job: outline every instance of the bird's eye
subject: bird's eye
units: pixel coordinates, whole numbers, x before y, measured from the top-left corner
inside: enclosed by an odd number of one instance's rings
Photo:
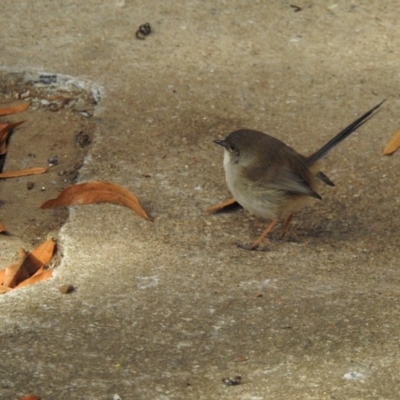
[[[227,147],[228,151],[230,152],[234,152],[236,150],[235,146],[234,146],[231,144],[230,143]]]

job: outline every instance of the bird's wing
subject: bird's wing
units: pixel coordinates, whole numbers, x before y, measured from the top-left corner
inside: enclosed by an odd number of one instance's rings
[[[314,178],[307,165],[306,159],[290,148],[284,149],[291,152],[291,157],[285,159],[290,160],[283,163],[273,161],[267,165],[259,166],[261,165],[248,166],[246,169],[246,174],[249,180],[250,179],[257,185],[270,189],[282,190],[288,194],[300,194],[309,196],[314,198],[321,199],[320,195],[314,191],[312,187],[313,179]]]
[[[284,167],[279,172],[272,181],[267,185],[271,188],[285,191],[291,194],[302,194],[319,199],[321,199],[320,195],[314,191],[309,182],[310,182],[309,177]]]

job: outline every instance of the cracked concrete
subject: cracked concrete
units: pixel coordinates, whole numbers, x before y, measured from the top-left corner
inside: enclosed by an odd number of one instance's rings
[[[299,13],[286,1],[255,2],[169,1],[45,1],[3,0],[1,16],[1,69],[11,71],[41,71],[68,75],[101,87],[102,100],[96,111],[97,128],[93,145],[79,175],[79,180],[108,180],[125,186],[136,194],[155,222],[143,221],[124,208],[106,204],[73,208],[58,238],[63,259],[51,280],[0,297],[2,358],[0,370],[0,399],[15,399],[32,392],[44,399],[286,399],[397,399],[399,390],[400,273],[399,268],[399,155],[383,158],[382,149],[398,126],[399,5],[389,1],[298,2]],[[235,242],[252,242],[266,223],[243,211],[208,216],[204,209],[229,197],[224,180],[221,150],[211,142],[242,126],[271,133],[303,153],[311,153],[356,117],[386,97],[382,110],[324,160],[324,170],[337,186],[320,191],[324,199],[298,214],[286,241],[267,240],[267,251],[249,252],[236,247]],[[154,30],[144,41],[135,39],[135,30],[148,21]],[[57,292],[58,285],[71,282],[78,290],[67,296]],[[240,385],[225,386],[221,378],[242,376]]]

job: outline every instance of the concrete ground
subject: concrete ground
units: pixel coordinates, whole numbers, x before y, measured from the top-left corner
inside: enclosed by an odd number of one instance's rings
[[[397,399],[400,388],[400,267],[399,263],[400,189],[399,182],[400,154],[384,158],[381,149],[399,127],[399,4],[393,1],[238,1],[98,1],[2,0],[0,18],[1,69],[9,71],[48,72],[70,76],[100,90],[101,101],[96,110],[97,125],[93,144],[78,180],[107,180],[126,186],[137,195],[155,222],[144,221],[125,208],[106,204],[73,208],[58,238],[62,261],[49,281],[0,297],[1,327],[0,399],[12,399],[34,392],[43,400],[62,399],[172,399]],[[277,136],[304,154],[311,153],[356,117],[383,99],[388,99],[379,113],[329,155],[322,168],[337,185],[319,190],[324,199],[298,214],[286,241],[266,240],[264,251],[246,252],[234,243],[254,241],[266,223],[244,211],[209,216],[204,209],[229,197],[222,168],[222,149],[211,142],[241,127],[255,128]],[[144,41],[135,39],[135,30],[148,21],[154,30]],[[71,282],[77,290],[68,296],[58,292],[58,285]],[[241,384],[229,387],[221,379],[241,376]]]

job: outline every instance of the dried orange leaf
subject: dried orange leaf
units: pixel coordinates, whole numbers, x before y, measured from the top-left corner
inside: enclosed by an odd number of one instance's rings
[[[52,275],[53,271],[53,269],[48,269],[34,275],[28,279],[25,280],[16,286],[15,288],[22,288],[36,283],[42,281],[49,279]]]
[[[0,136],[0,140],[3,141],[7,138],[10,132],[11,131],[18,126],[24,123],[26,121],[20,121],[13,123],[9,124],[1,125]]]
[[[30,254],[27,254],[29,255],[25,258],[21,267],[22,268],[26,271],[27,271],[27,276],[24,278],[26,279],[34,275],[40,268],[44,266],[44,264],[40,261]],[[19,284],[22,280],[18,280],[15,284]]]
[[[33,276],[32,274],[32,277],[36,276],[40,274],[44,271],[44,266],[43,266],[39,268]]]
[[[0,285],[2,285],[4,281],[5,271],[5,269],[1,270],[0,271]]]
[[[23,262],[18,262],[20,263],[13,264],[7,267],[6,266],[4,279],[3,286],[11,288],[13,288],[19,283],[24,280],[29,278],[29,274],[23,267],[22,269]]]
[[[222,209],[232,205],[237,202],[236,201],[234,198],[232,198],[216,205],[210,207],[206,209],[207,210],[205,211],[210,213],[222,210]]]
[[[8,115],[18,113],[24,111],[29,108],[30,104],[29,102],[22,102],[24,103],[20,103],[14,106],[4,108],[0,108],[0,116]]]
[[[34,250],[29,253],[27,258],[31,259],[32,261],[36,260],[41,265],[36,269],[39,269],[42,265],[46,265],[51,259],[51,257],[53,257],[55,245],[56,245],[54,240],[55,239],[51,238],[44,242],[40,245]]]
[[[5,154],[7,151],[7,139],[12,130],[18,126],[25,122],[26,121],[20,121],[18,122],[6,125],[5,127],[0,130],[0,155]]]
[[[73,185],[68,187],[61,192],[57,198],[49,200],[42,204],[40,208],[45,209],[63,207],[73,205],[79,205],[106,202],[117,204],[130,208],[143,218],[148,220],[152,220],[146,213],[135,196],[128,190],[116,184],[108,182],[88,182],[81,184]]]
[[[1,222],[0,220],[0,233],[6,232],[6,230],[4,226]]]
[[[40,397],[36,395],[28,395],[26,396],[25,396],[19,399],[20,400],[40,400]]]
[[[19,253],[19,262],[0,271],[0,285],[3,285],[5,280],[6,272],[6,270],[8,275],[8,279],[10,279],[10,275],[9,275],[11,272],[10,268],[14,266],[21,266],[23,261],[24,261],[26,255],[24,250],[20,248]],[[9,268],[8,271],[7,268]]]
[[[20,267],[15,276],[10,287],[14,287],[16,286],[33,275],[37,270],[36,266],[32,263],[30,256],[30,254],[27,254],[24,249],[20,249],[19,253],[20,263]]]
[[[42,174],[48,171],[50,167],[32,167],[34,168],[30,168],[16,171],[6,172],[0,173],[0,179],[5,178],[11,178],[25,176],[31,175]]]
[[[44,270],[45,266],[50,260],[54,252],[55,244],[54,240],[51,238],[40,245],[30,253],[28,255],[22,248],[19,253],[20,262],[12,265],[0,271],[0,294],[6,292],[10,289],[18,287],[19,288],[24,287],[49,278],[52,276],[52,270]]]
[[[19,262],[9,266],[4,269],[4,275],[2,284],[7,287],[12,288],[19,284],[23,280],[28,278],[32,275],[26,267],[26,262],[27,255],[24,249],[19,249],[18,256],[19,258]]]
[[[384,152],[383,150],[384,155],[390,155],[392,154],[400,148],[400,128],[394,135],[388,143],[384,149]]]

